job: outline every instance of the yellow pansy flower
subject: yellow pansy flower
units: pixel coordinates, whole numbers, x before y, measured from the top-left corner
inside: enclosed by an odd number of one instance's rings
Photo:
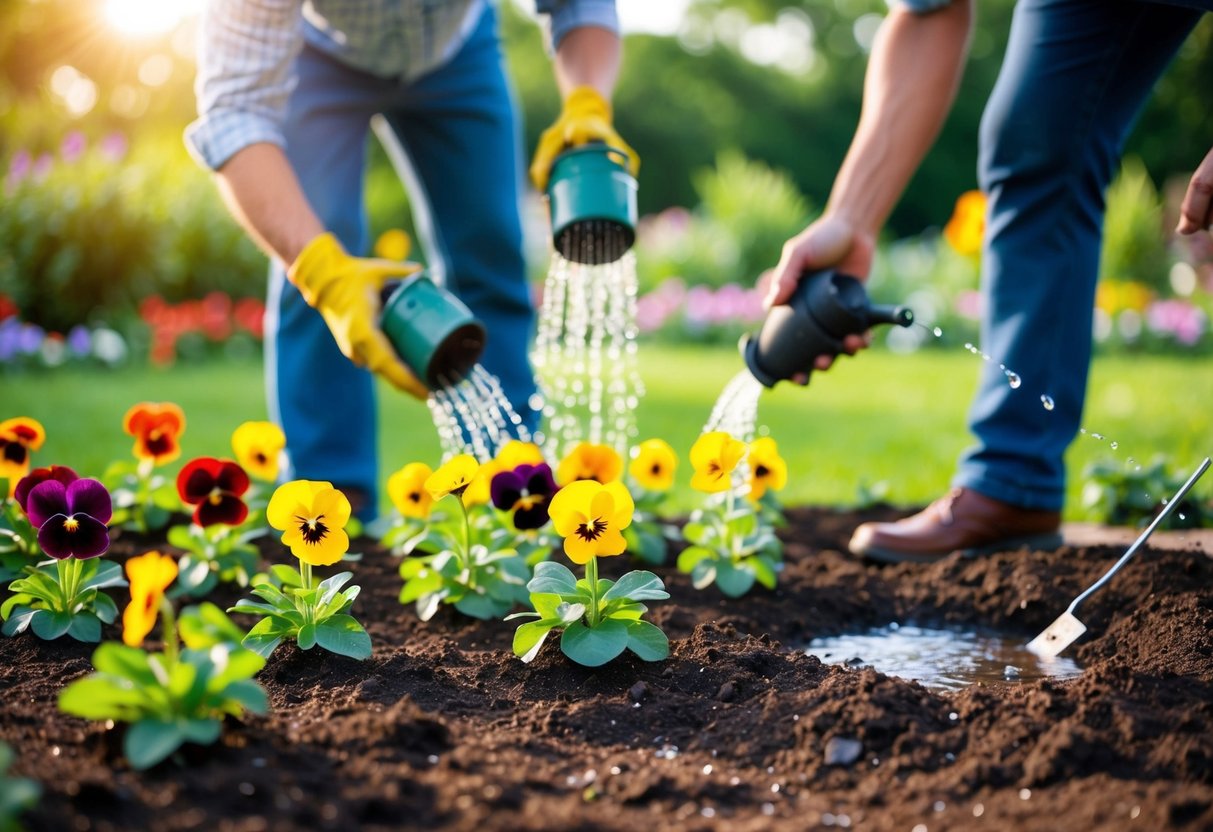
[[[15,417],[0,422],[0,479],[8,479],[8,492],[2,496],[12,496],[19,481],[30,472],[30,453],[39,449],[45,440],[45,429],[38,421],[27,417]]]
[[[604,484],[620,479],[623,468],[622,458],[614,449],[606,445],[581,442],[559,463],[556,475],[557,483],[562,486],[581,480],[592,480]]]
[[[779,455],[777,444],[772,437],[762,437],[749,444],[748,461],[750,469],[750,499],[760,500],[768,489],[776,491],[781,490],[787,484],[787,466],[785,460]]]
[[[724,431],[713,431],[702,434],[695,442],[690,452],[690,459],[695,472],[691,481],[691,487],[707,493],[722,492],[728,490],[731,485],[731,474],[745,454],[746,446]]]
[[[129,647],[139,647],[154,627],[165,591],[178,575],[178,567],[173,558],[156,551],[150,551],[142,555],[129,559],[125,567],[129,579],[131,600],[123,614],[123,641]]]
[[[339,562],[349,547],[349,538],[344,529],[350,518],[351,506],[345,495],[327,482],[304,480],[294,480],[279,486],[272,496],[267,509],[267,520],[273,528],[283,531],[282,541],[299,560],[315,566],[326,566]]]
[[[387,483],[387,493],[392,503],[403,517],[410,518],[425,519],[429,517],[434,501],[424,485],[434,471],[427,464],[420,462],[408,463],[390,476]]]
[[[629,465],[629,473],[640,486],[650,491],[668,491],[673,485],[678,460],[673,448],[663,439],[655,438],[644,441],[638,446],[636,454]]]
[[[263,481],[272,482],[277,479],[281,454],[285,446],[285,437],[283,431],[275,424],[265,421],[249,421],[243,423],[233,432],[231,440],[234,453],[239,464],[252,476]]]
[[[548,509],[556,532],[565,538],[564,550],[570,560],[578,564],[587,564],[592,557],[621,555],[626,549],[626,542],[621,533],[631,522],[634,510],[632,497],[622,483],[612,482],[605,485],[592,480],[580,480],[572,483],[558,491],[551,501]]]
[[[957,200],[953,215],[945,226],[943,233],[945,238],[954,250],[963,255],[974,256],[980,252],[984,233],[986,206],[986,197],[980,190],[973,190],[963,193]]]
[[[461,454],[450,459],[426,479],[424,486],[434,501],[440,500],[451,494],[461,498],[476,477],[481,467],[471,454]]]

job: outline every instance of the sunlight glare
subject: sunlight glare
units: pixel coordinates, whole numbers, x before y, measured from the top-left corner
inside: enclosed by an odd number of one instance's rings
[[[187,17],[199,12],[204,4],[205,0],[107,0],[105,8],[105,17],[109,24],[124,34],[137,37],[145,37],[165,34],[171,31]]]

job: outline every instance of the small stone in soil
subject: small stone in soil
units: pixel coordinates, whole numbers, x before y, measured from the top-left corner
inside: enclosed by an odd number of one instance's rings
[[[729,681],[723,684],[719,690],[717,696],[718,701],[729,702],[733,700],[735,696],[735,686],[733,682]]]
[[[633,702],[640,702],[646,697],[648,690],[648,685],[643,681],[637,681],[629,690],[629,695]]]
[[[855,762],[862,753],[863,747],[861,742],[852,738],[835,736],[829,740],[824,750],[824,761],[826,765],[838,765],[847,766]]]

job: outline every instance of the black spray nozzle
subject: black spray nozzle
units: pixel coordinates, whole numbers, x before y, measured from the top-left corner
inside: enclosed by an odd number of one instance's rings
[[[781,380],[803,375],[807,378],[812,372],[814,359],[820,355],[837,355],[843,351],[843,340],[847,335],[861,334],[877,324],[894,324],[905,327],[913,323],[913,313],[908,307],[871,304],[862,283],[857,278],[830,270],[804,274],[788,302],[772,308],[756,336],[747,335],[742,338],[741,347],[748,369],[755,378],[769,388]]]

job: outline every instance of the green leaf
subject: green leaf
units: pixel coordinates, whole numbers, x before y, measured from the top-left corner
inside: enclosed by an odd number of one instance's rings
[[[210,602],[204,602],[200,605],[188,607],[181,612],[178,622],[179,635],[187,647],[195,649],[205,649],[218,644],[239,645],[245,634],[219,607]],[[240,604],[253,603],[244,601]]]
[[[578,594],[577,579],[569,569],[554,561],[546,561],[536,564],[534,576],[527,585],[527,590],[532,593],[550,593],[566,595]]]
[[[120,565],[112,561],[95,558],[86,561],[81,580],[80,591],[91,589],[101,589],[117,587],[124,587],[128,585]],[[89,565],[93,565],[92,570]]]
[[[92,720],[102,720],[111,719],[124,721],[135,717],[149,707],[149,699],[144,691],[125,679],[99,673],[95,673],[71,683],[59,693],[58,706],[62,712]]]
[[[713,559],[711,560],[705,559],[696,563],[691,571],[692,584],[695,589],[701,590],[709,586],[716,580],[717,574],[717,565],[723,561]]]
[[[558,618],[556,610],[561,606],[563,602],[559,595],[546,593],[535,593],[530,595],[530,601],[536,612],[542,618]]]
[[[333,616],[315,625],[315,641],[323,648],[331,652],[360,660],[369,658],[372,652],[372,645],[370,637],[362,626],[352,616],[342,614]]]
[[[334,575],[324,580],[318,585],[317,590],[319,596],[317,606],[326,606],[341,589],[353,576],[353,572],[345,571]]]
[[[597,627],[590,628],[579,622],[575,622],[564,630],[561,642],[561,650],[575,662],[590,667],[598,667],[617,657],[626,649],[629,640],[627,623],[617,619],[607,619],[599,623]]]
[[[185,594],[191,594],[200,589],[211,575],[212,569],[212,563],[208,560],[185,554],[178,562],[178,570],[177,587]]]
[[[628,551],[646,563],[659,566],[665,562],[667,553],[667,542],[660,532],[638,526],[638,524],[634,523],[625,530],[624,535],[628,542]]]
[[[627,598],[634,601],[657,600],[664,600],[670,597],[661,579],[653,573],[641,570],[626,572],[602,597],[603,601]]]
[[[555,617],[559,619],[563,624],[570,624],[581,619],[585,615],[586,609],[586,605],[579,603],[572,604],[564,602],[559,605],[555,611]]]
[[[31,618],[31,629],[39,637],[45,640],[54,640],[67,633],[72,623],[72,616],[66,612],[45,610],[40,610]]]
[[[94,612],[100,621],[106,624],[111,624],[116,620],[118,612],[115,602],[105,593],[98,592],[93,602]]]
[[[217,719],[208,719],[201,718],[197,719],[182,720],[179,724],[181,732],[185,739],[190,742],[201,745],[209,745],[213,743],[219,738],[221,731],[221,721]]]
[[[723,594],[734,598],[744,596],[753,586],[756,579],[755,573],[746,567],[745,561],[737,567],[728,560],[721,560],[717,565],[716,584]]]
[[[309,622],[300,627],[296,635],[296,639],[300,649],[307,650],[314,646],[316,642],[316,624]]]
[[[417,614],[420,620],[424,622],[430,620],[436,613],[444,599],[449,595],[449,590],[445,589],[419,597],[415,605]]]
[[[730,534],[734,537],[744,537],[750,535],[755,531],[757,522],[756,515],[747,509],[736,513],[728,519],[726,524]]]
[[[258,715],[262,715],[268,712],[269,707],[267,695],[263,687],[258,683],[250,679],[236,680],[228,685],[221,691],[224,699],[235,703],[245,710]]]
[[[293,587],[302,587],[303,583],[299,570],[285,564],[275,564],[270,567],[270,574],[280,582],[282,586]]]
[[[137,770],[144,770],[161,761],[178,749],[186,738],[181,726],[177,723],[157,720],[144,720],[133,724],[127,732],[124,742],[124,753],[132,767]]]
[[[520,657],[524,663],[528,663],[536,657],[548,635],[559,622],[552,619],[546,619],[524,623],[518,627],[513,638],[513,651],[515,655]]]
[[[403,586],[399,598],[400,603],[407,604],[442,588],[444,584],[444,576],[439,572],[430,570],[409,579]]]
[[[754,574],[756,579],[761,585],[770,590],[774,590],[777,584],[778,574],[774,564],[766,556],[758,555],[747,559],[746,564]]]
[[[241,641],[241,645],[262,657],[267,659],[289,631],[281,625],[277,619],[267,617],[258,622]]]
[[[679,555],[677,559],[677,567],[680,572],[687,573],[691,573],[700,562],[709,559],[715,559],[719,557],[714,550],[701,546],[690,546],[683,550]]]
[[[453,604],[455,608],[465,615],[482,620],[490,620],[500,617],[512,607],[512,602],[499,600],[487,593],[469,592]]]
[[[7,637],[10,637],[25,631],[29,626],[32,619],[39,611],[26,606],[17,606],[10,613],[8,618],[0,629],[0,633]]]
[[[101,622],[95,614],[86,610],[82,610],[71,617],[70,625],[66,633],[78,641],[89,643],[95,643],[100,641],[101,635]]]
[[[192,532],[192,526],[177,525],[170,528],[167,534],[167,542],[172,546],[190,551],[194,550],[199,541]]]
[[[156,677],[150,666],[148,655],[144,650],[130,647],[118,642],[107,642],[100,645],[93,653],[92,662],[95,668],[100,672],[128,679],[140,686],[149,686],[158,684]]]
[[[214,665],[214,671],[208,682],[207,691],[213,693],[221,691],[229,685],[239,680],[252,679],[265,665],[265,659],[238,644],[220,644],[208,648],[207,652]]]
[[[711,536],[709,526],[701,522],[696,522],[692,521],[685,524],[683,528],[683,536],[690,542],[699,544],[706,543]]]
[[[656,661],[669,657],[669,640],[662,630],[650,622],[636,620],[627,624],[627,647],[644,661]]]

